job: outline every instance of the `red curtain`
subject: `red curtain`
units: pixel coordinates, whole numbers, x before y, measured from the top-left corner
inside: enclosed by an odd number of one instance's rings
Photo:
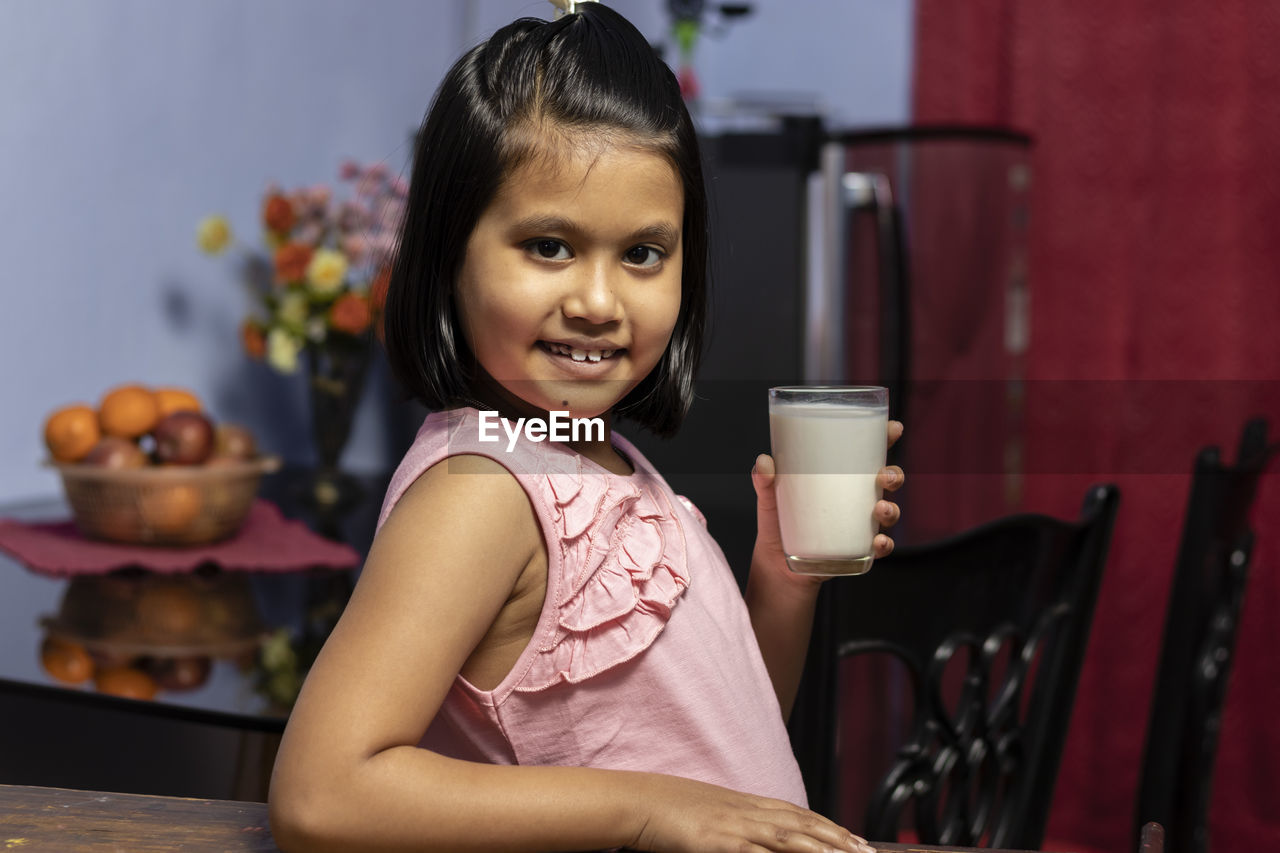
[[[976,123],[1012,126],[1035,136],[1029,280],[1031,297],[1025,509],[1074,516],[1088,483],[1105,480],[1121,485],[1122,507],[1058,783],[1046,848],[1132,851],[1131,822],[1160,635],[1194,454],[1202,445],[1217,444],[1233,455],[1245,418],[1263,413],[1280,434],[1280,139],[1280,4],[1156,0],[1081,2],[1076,0],[917,0],[914,114],[919,123]],[[1271,618],[1280,600],[1280,476],[1265,476],[1253,512],[1258,538],[1220,741],[1211,810],[1211,848],[1220,851],[1280,849],[1280,634]]]

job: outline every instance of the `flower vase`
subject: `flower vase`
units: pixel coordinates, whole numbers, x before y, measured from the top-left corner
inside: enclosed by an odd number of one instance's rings
[[[307,498],[319,509],[329,511],[347,507],[360,496],[361,490],[355,478],[341,469],[340,460],[348,440],[366,379],[372,349],[371,336],[367,334],[359,336],[332,335],[322,344],[309,343],[306,348],[313,441],[316,455],[316,466],[309,481]]]

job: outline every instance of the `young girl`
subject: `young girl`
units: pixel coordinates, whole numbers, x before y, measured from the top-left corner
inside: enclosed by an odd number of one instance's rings
[[[398,378],[433,410],[391,481],[376,538],[351,601],[307,679],[279,750],[270,797],[274,839],[288,850],[581,850],[624,846],[643,850],[870,850],[861,839],[809,810],[784,723],[798,685],[818,583],[788,572],[779,542],[770,457],[760,456],[753,471],[760,525],[745,601],[698,511],[674,494],[636,448],[612,431],[613,417],[622,414],[663,435],[676,431],[689,405],[705,315],[706,204],[695,134],[673,76],[638,32],[614,11],[592,2],[553,22],[522,19],[465,55],[445,77],[420,133],[401,248],[387,301],[386,345]],[[885,526],[897,521],[897,506],[882,500],[877,515]],[[886,489],[903,482],[896,467],[880,474]],[[887,555],[893,542],[880,534],[876,553]]]

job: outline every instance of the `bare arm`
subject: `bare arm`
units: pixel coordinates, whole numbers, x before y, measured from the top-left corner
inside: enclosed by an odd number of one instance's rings
[[[757,496],[757,533],[745,596],[754,631],[784,716],[789,717],[799,686],[812,630],[814,607],[823,578],[793,574],[788,568],[782,548],[777,516],[773,459],[767,455],[760,455],[751,473]],[[876,506],[876,514],[882,528],[890,527],[899,519],[898,505],[882,499]],[[904,482],[903,472],[895,465],[880,471],[879,484],[888,492],[896,491]],[[893,539],[880,532],[873,542],[876,558],[887,556],[893,549]],[[892,420],[889,425],[889,444],[896,442],[904,430],[901,423]]]
[[[456,457],[431,469],[411,487],[379,534],[351,600],[310,674],[289,721],[273,774],[270,807],[273,836],[285,850],[567,850],[628,846],[652,850],[738,850],[745,839],[774,850],[862,849],[847,831],[808,811],[786,804],[669,776],[578,768],[489,766],[447,758],[416,746],[456,677],[510,599],[524,570],[544,552],[536,521],[520,485],[494,462],[476,457]]]

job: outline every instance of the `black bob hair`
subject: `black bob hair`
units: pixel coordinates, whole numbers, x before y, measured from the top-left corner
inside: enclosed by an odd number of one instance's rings
[[[599,134],[648,148],[668,158],[680,176],[684,194],[682,294],[680,314],[665,353],[650,374],[615,407],[614,412],[665,436],[677,431],[692,401],[694,377],[702,350],[707,284],[707,201],[696,134],[675,77],[644,38],[624,17],[600,3],[583,3],[577,12],[552,21],[525,18],[505,27],[463,56],[445,76],[425,117],[417,141],[405,221],[385,303],[385,344],[392,371],[409,396],[436,411],[472,402],[478,369],[461,329],[456,310],[455,288],[471,233],[508,174],[535,153],[530,142],[539,127],[547,127],[569,141],[577,134]]]

